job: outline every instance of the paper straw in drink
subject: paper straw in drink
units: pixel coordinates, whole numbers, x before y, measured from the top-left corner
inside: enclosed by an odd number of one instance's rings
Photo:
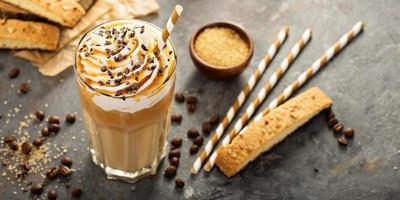
[[[162,50],[164,47],[173,30],[174,26],[176,25],[177,21],[182,13],[183,9],[183,7],[179,5],[176,5],[169,18],[166,25],[162,31],[161,35],[159,35],[158,42],[158,46],[155,47],[159,49],[155,49],[156,51],[158,50]]]
[[[233,104],[229,109],[226,115],[218,126],[215,132],[211,135],[210,139],[205,146],[199,157],[196,160],[192,167],[191,172],[196,175],[201,168],[203,163],[210,153],[213,147],[224,132],[225,129],[230,123],[243,103],[258,81],[268,65],[275,55],[287,37],[289,31],[288,27],[284,27],[279,33],[278,36],[268,50],[267,54],[265,56],[260,62],[256,70],[252,75],[236,99]]]

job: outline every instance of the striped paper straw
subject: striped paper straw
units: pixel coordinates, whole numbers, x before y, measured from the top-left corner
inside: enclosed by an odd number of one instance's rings
[[[222,143],[211,155],[209,159],[205,164],[203,168],[207,171],[210,171],[214,165],[217,154],[220,148],[229,144],[232,138],[236,136],[254,113],[255,111],[260,105],[276,84],[279,79],[281,78],[288,68],[294,61],[299,54],[304,48],[310,39],[312,34],[311,30],[307,29],[303,34],[299,41],[294,45],[289,53],[276,70],[271,76],[264,86],[259,92],[257,96],[253,102],[248,106],[246,110],[235,124],[233,129],[223,138]]]
[[[229,109],[226,115],[222,121],[218,126],[215,132],[211,135],[210,139],[205,146],[199,157],[197,158],[192,167],[191,171],[193,174],[197,174],[206,158],[207,158],[214,146],[218,141],[221,137],[225,129],[230,123],[243,103],[258,81],[268,65],[275,55],[287,37],[289,29],[286,25],[279,33],[278,36],[268,50],[267,54],[265,56],[260,62],[258,66],[236,99],[233,104]]]
[[[159,36],[158,41],[158,50],[161,50],[163,49],[173,29],[183,10],[183,7],[179,5],[176,5],[169,18],[166,25],[162,31],[162,34]],[[157,49],[155,49],[156,50],[157,52]]]
[[[330,61],[332,57],[336,55],[355,37],[362,31],[364,27],[364,23],[361,21],[354,25],[352,29],[344,35],[332,46],[317,60],[299,76],[297,80],[296,80],[290,85],[276,98],[270,103],[268,107],[254,118],[253,122],[259,121],[272,110],[281,104],[286,100],[301,86],[315,74],[324,66]],[[247,128],[247,126],[241,130],[240,134],[244,133]]]

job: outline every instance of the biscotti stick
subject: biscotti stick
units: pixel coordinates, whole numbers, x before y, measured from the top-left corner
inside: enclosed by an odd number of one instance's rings
[[[13,19],[7,19],[0,27],[0,32],[3,34],[0,34],[0,48],[17,49],[31,49],[52,50],[56,50],[59,39],[60,32],[58,27],[50,24],[39,22],[35,22],[25,21]]]
[[[275,145],[280,142],[299,127],[301,126],[323,110],[329,108],[332,104],[332,100],[322,91],[318,88],[314,87],[293,98],[270,112],[260,120],[251,124],[246,131],[238,136],[227,146],[222,148],[219,152],[216,159],[216,164],[225,175],[229,177],[234,175],[246,166],[249,162],[253,160],[262,153],[269,150]]]
[[[85,13],[85,11],[80,4],[73,0],[59,0],[55,1],[39,0],[31,1],[33,0],[2,0],[4,1],[28,11],[39,16],[46,18],[51,21],[55,22],[67,27],[74,27],[75,25],[81,18]]]

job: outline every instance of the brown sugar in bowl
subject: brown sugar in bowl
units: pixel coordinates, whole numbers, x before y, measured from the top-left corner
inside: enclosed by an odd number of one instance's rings
[[[192,59],[198,69],[206,75],[211,78],[216,79],[224,79],[236,76],[246,69],[253,55],[254,48],[253,43],[250,37],[243,28],[239,27],[239,26],[229,22],[214,22],[205,25],[199,28],[192,36],[189,45],[189,51]],[[208,63],[200,58],[196,53],[195,46],[195,41],[197,37],[201,32],[207,28],[211,28],[212,27],[223,27],[228,28],[238,33],[241,38],[247,43],[248,47],[248,53],[246,57],[242,63],[232,66],[219,66]]]

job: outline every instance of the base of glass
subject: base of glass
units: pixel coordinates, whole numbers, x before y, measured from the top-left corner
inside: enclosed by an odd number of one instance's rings
[[[167,142],[166,141],[163,148],[159,158],[158,158],[148,167],[143,168],[133,172],[127,172],[122,170],[114,169],[105,165],[104,163],[100,162],[98,158],[94,149],[90,149],[92,159],[94,163],[98,166],[102,168],[106,175],[106,178],[112,180],[116,180],[123,181],[131,183],[135,183],[143,178],[151,175],[155,175],[157,171],[157,168],[159,164],[165,156],[167,146]]]

